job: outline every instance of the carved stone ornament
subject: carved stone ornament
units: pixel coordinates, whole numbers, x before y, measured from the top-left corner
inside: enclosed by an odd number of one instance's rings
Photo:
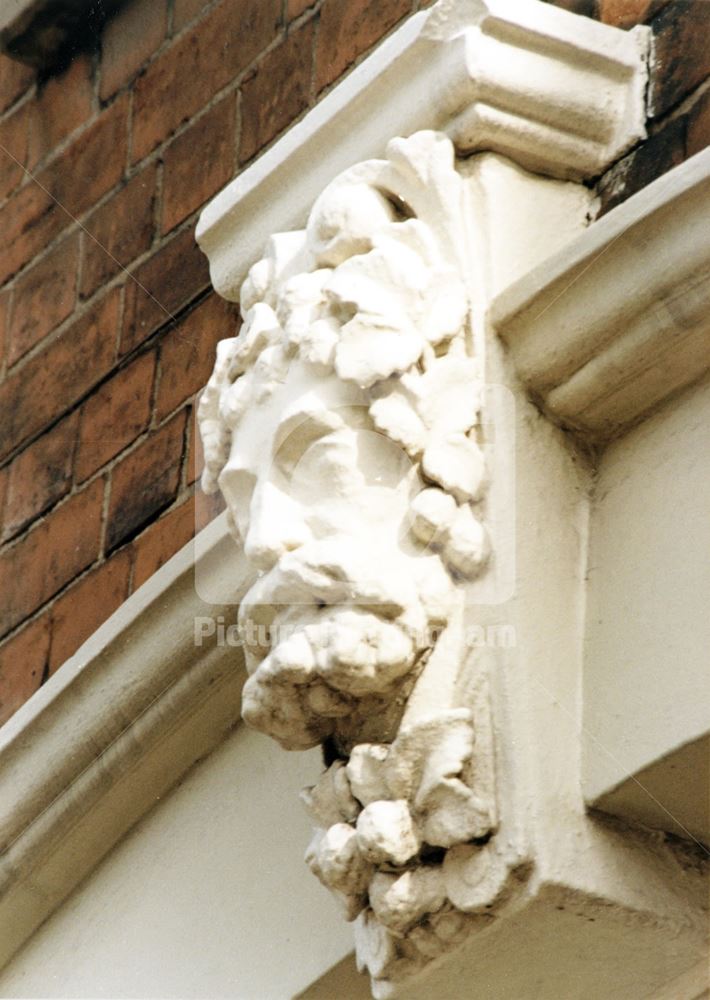
[[[240,607],[239,621],[250,676],[243,693],[243,719],[292,751],[323,744],[331,766],[302,796],[317,829],[306,858],[313,872],[341,900],[347,918],[356,920],[357,959],[370,973],[378,996],[455,945],[509,893],[510,868],[495,852],[496,811],[491,728],[486,676],[468,663],[463,684],[463,584],[486,571],[488,544],[484,520],[486,485],[481,422],[483,380],[471,325],[465,195],[451,141],[440,133],[426,131],[388,143],[385,159],[363,162],[339,175],[315,202],[305,230],[274,235],[241,289],[243,326],[238,336],[220,343],[214,370],[198,411],[206,458],[203,487],[224,493],[233,529],[257,576]]]

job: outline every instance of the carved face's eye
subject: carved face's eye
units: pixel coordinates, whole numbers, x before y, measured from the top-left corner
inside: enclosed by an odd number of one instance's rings
[[[277,433],[274,444],[274,462],[280,472],[289,479],[293,476],[294,470],[310,447],[322,438],[330,434],[342,424],[335,414],[325,411],[316,415],[310,414],[297,414],[282,423]]]

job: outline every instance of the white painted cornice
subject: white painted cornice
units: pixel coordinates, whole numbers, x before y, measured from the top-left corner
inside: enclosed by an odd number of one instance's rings
[[[549,415],[563,425],[605,440],[681,388],[697,380],[710,366],[710,150],[705,150],[661,177],[594,224],[571,244],[498,295],[489,311],[494,327],[511,349],[520,378]]]
[[[225,608],[206,604],[196,593],[195,572],[204,573],[221,593],[238,598],[241,585],[239,554],[227,533],[224,515],[203,531],[196,546],[190,543],[140,588],[0,730],[0,966],[149,809],[199,759],[214,749],[238,720],[244,671],[241,650],[207,641],[198,649],[194,640],[195,617],[228,613]]]
[[[259,256],[271,233],[301,227],[314,200],[332,178],[346,168],[370,156],[380,156],[390,138],[429,128],[448,133],[460,155],[487,150],[507,155],[524,168],[556,178],[579,180],[594,178],[644,135],[647,29],[640,27],[626,33],[534,0],[447,0],[407,21],[264,155],[226,187],[203,211],[197,230],[198,242],[209,259],[214,288],[227,299],[236,300],[248,268]]]

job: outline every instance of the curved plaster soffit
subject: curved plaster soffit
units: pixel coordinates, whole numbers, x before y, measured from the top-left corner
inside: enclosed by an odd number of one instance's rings
[[[499,828],[488,679],[474,659],[463,656],[464,583],[487,572],[485,435],[482,426],[484,360],[479,330],[473,208],[455,154],[490,148],[556,178],[592,176],[643,133],[641,33],[629,36],[585,21],[580,45],[579,20],[540,4],[443,2],[402,29],[399,72],[409,55],[427,53],[411,80],[418,88],[435,65],[436,97],[427,117],[446,131],[421,130],[386,142],[384,157],[351,165],[326,185],[314,160],[319,193],[302,230],[273,235],[239,291],[244,324],[239,336],[222,342],[199,411],[206,463],[202,486],[225,494],[232,533],[255,569],[255,581],[239,608],[248,674],[242,701],[244,719],[292,750],[323,744],[334,761],[303,799],[318,829],[306,857],[313,872],[341,901],[347,918],[356,920],[356,951],[378,997],[437,959],[520,898],[531,866],[523,848]],[[345,129],[353,106],[327,107],[327,101],[281,142],[290,142],[288,168],[266,156],[206,208],[197,233],[219,291],[233,299],[245,266],[238,213],[245,213],[251,239],[257,230],[249,213],[305,152],[313,157],[326,122]],[[381,77],[355,79],[353,104],[385,85]],[[292,213],[310,185],[298,177],[288,199]],[[603,79],[608,101],[599,101],[598,85]]]

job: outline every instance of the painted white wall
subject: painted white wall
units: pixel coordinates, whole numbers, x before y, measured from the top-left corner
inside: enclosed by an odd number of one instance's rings
[[[310,836],[310,823],[297,798],[300,787],[315,780],[321,768],[320,753],[285,754],[271,741],[240,726],[214,754],[193,769],[183,783],[145,818],[38,932],[0,975],[1,997],[90,998],[202,998],[238,1000],[285,1000],[306,987],[352,950],[352,928],[344,922],[329,894],[314,879],[301,859]]]
[[[601,461],[591,522],[586,652],[584,674],[584,786],[587,799],[593,801],[631,775],[710,732],[710,677],[708,670],[710,643],[710,461],[710,381],[706,380],[665,405],[661,410],[608,448]]]

